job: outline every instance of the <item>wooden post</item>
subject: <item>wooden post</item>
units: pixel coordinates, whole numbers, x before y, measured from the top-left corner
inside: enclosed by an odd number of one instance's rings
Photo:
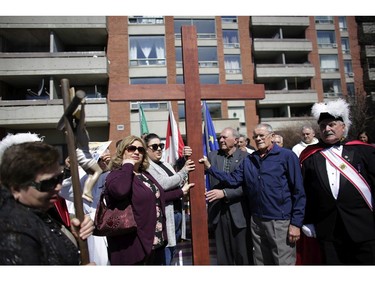
[[[78,90],[71,103],[70,100],[69,89],[70,87],[68,79],[62,79],[61,81],[62,93],[64,109],[64,113],[62,117],[64,121],[64,126],[61,126],[60,121],[58,126],[61,129],[65,129],[65,137],[68,149],[70,164],[70,168],[72,180],[72,184],[74,197],[74,205],[77,218],[81,221],[83,221],[85,215],[83,209],[82,193],[79,176],[78,169],[78,164],[76,152],[75,137],[72,127],[70,123],[73,117],[72,115],[75,111],[85,96],[85,92]],[[87,242],[88,241],[78,238],[78,243],[80,251],[81,261],[83,265],[90,263]]]

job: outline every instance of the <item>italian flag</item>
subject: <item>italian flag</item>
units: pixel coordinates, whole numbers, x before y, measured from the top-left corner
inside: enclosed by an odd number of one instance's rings
[[[164,160],[174,166],[178,158],[182,157],[183,153],[184,143],[174,116],[172,109],[171,102],[169,102],[168,105],[169,114],[168,119],[167,127],[165,151],[164,156]]]

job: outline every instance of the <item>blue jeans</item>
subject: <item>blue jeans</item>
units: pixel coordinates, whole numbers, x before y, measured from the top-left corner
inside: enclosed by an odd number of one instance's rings
[[[176,242],[177,244],[181,237],[182,227],[181,229],[182,219],[182,213],[180,212],[175,212],[174,214],[175,228]],[[167,265],[171,265],[175,252],[175,246],[171,246],[173,247],[166,247],[165,250],[165,264]]]

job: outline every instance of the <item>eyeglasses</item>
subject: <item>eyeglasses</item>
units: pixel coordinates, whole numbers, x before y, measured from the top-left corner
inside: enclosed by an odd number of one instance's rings
[[[39,181],[41,182],[36,182],[32,181],[30,184],[32,187],[41,192],[48,192],[54,189],[58,184],[62,184],[64,178],[64,174],[62,173],[60,173],[60,174],[52,178],[45,180]]]
[[[266,135],[258,134],[260,135],[255,135],[252,137],[255,141],[258,137],[263,140],[270,135],[272,135],[272,133]]]
[[[159,143],[161,144],[153,144],[149,146],[153,151],[159,150],[158,149],[159,147],[162,151],[164,149],[165,145],[164,143]]]
[[[133,145],[131,145],[127,147],[126,150],[131,153],[134,153],[137,149],[140,154],[145,154],[145,152],[146,152],[144,147],[141,146],[137,147]]]

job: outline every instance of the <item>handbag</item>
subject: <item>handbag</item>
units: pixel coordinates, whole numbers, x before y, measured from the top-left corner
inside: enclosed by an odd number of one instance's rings
[[[105,191],[104,189],[100,196],[100,200],[99,200],[95,215],[94,223],[95,229],[94,227],[93,235],[98,236],[112,236],[125,234],[133,232],[137,230],[137,225],[134,218],[133,211],[131,203],[129,199],[121,200],[117,205],[112,208],[108,207],[107,203],[105,199]]]

